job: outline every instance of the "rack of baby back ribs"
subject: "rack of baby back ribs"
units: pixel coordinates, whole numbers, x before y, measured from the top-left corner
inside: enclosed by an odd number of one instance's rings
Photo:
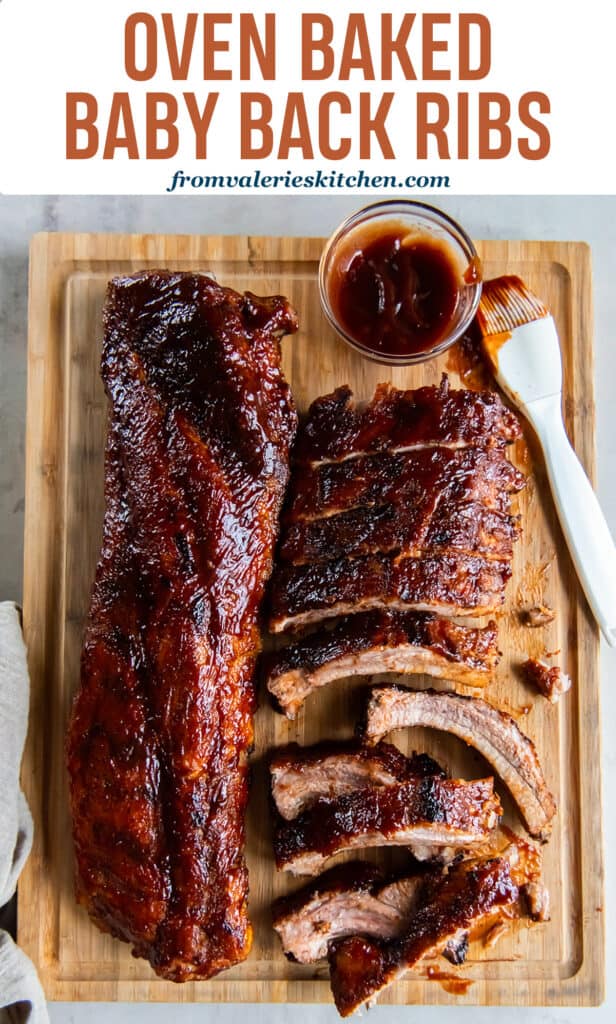
[[[509,504],[526,481],[505,455],[508,444],[520,436],[519,422],[495,393],[451,389],[445,376],[439,386],[404,392],[383,384],[362,410],[345,386],[314,402],[297,438],[270,597],[272,648],[262,656],[262,673],[277,708],[292,720],[317,689],[349,676],[386,672],[429,675],[473,688],[490,682],[499,657],[496,622],[475,628],[452,620],[493,614],[502,604],[520,525]],[[480,751],[509,790],[531,837],[546,842],[556,808],[533,744],[512,718],[484,700],[447,691],[383,685],[372,687],[357,740],[278,748],[270,759],[275,859],[278,870],[318,877],[273,906],[274,925],[287,956],[303,964],[328,959],[333,996],[342,1017],[369,1003],[410,968],[428,965],[441,955],[454,964],[463,964],[471,939],[494,942],[513,918],[549,919],[548,895],[541,881],[541,846],[498,825],[503,811],[491,777],[469,780],[453,778],[427,754],[406,755],[383,739],[396,728],[423,726],[451,733]],[[392,878],[360,860],[330,867],[330,859],[344,851],[393,846],[409,851],[408,868]]]

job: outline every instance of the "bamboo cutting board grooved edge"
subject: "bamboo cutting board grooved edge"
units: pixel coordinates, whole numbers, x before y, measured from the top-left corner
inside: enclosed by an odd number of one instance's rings
[[[255,778],[248,815],[248,859],[251,879],[250,912],[256,930],[253,951],[246,962],[208,982],[175,985],[157,978],[145,962],[133,959],[127,946],[99,933],[74,902],[63,734],[78,677],[81,636],[102,529],[103,446],[107,406],[98,372],[102,306],[107,282],[112,275],[155,266],[215,273],[219,282],[241,290],[287,294],[300,313],[300,333],[283,341],[283,364],[300,411],[316,396],[348,382],[360,399],[368,398],[379,380],[407,388],[437,382],[444,369],[458,382],[447,355],[422,366],[392,369],[363,360],[333,336],[320,312],[316,275],[322,244],[320,239],[62,234],[35,235],[31,245],[24,588],[24,622],[32,685],[30,728],[23,768],[23,783],[36,823],[34,848],[19,885],[18,940],[37,965],[49,1000],[75,1000],[315,1002],[331,1000],[324,967],[289,964],[283,956],[267,915],[271,898],[299,884],[275,873],[268,829],[266,779],[261,755],[272,745],[352,734],[359,680],[333,685],[311,698],[295,724],[275,714],[263,699],[256,720]],[[531,477],[519,503],[525,533],[517,548],[505,607],[499,618],[499,639],[504,655],[488,698],[513,713],[532,708],[519,724],[534,740],[560,807],[552,840],[545,849],[546,879],[552,898],[552,922],[531,929],[519,924],[491,951],[474,950],[463,975],[474,980],[465,997],[454,997],[423,977],[408,977],[386,993],[381,1003],[476,1005],[598,1005],[604,993],[604,957],[599,724],[598,636],[569,561],[546,486],[542,461],[531,444],[530,462],[523,446],[515,445],[511,456]],[[567,429],[586,470],[594,476],[594,428],[590,251],[580,243],[494,241],[477,244],[487,277],[506,272],[521,275],[552,307],[562,341]],[[522,659],[560,648],[562,668],[572,676],[573,688],[555,708],[529,692],[516,670]],[[422,729],[392,736],[402,749],[425,749],[462,776],[485,771],[485,762],[458,741]],[[557,609],[557,619],[547,630],[522,629],[516,610],[540,599]],[[522,831],[510,799],[497,780],[508,821]],[[399,854],[388,851],[367,855],[390,865]]]

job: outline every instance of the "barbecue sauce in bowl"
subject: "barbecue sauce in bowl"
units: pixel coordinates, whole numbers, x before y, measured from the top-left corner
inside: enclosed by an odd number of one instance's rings
[[[481,288],[481,267],[471,242],[465,235],[462,241],[454,231],[458,226],[435,209],[419,204],[400,204],[413,208],[405,221],[387,202],[368,208],[346,222],[331,239],[323,254],[320,273],[321,298],[326,316],[345,340],[369,358],[394,364],[421,361],[444,350],[468,327],[476,308]],[[434,221],[438,230],[431,230]],[[365,212],[369,219],[361,220]]]
[[[400,356],[430,351],[446,336],[455,314],[460,290],[463,285],[458,268],[444,242],[419,234],[410,234],[403,226],[393,227],[365,239],[353,237],[353,252],[332,267],[328,287],[331,306],[338,323],[361,347],[387,355]]]

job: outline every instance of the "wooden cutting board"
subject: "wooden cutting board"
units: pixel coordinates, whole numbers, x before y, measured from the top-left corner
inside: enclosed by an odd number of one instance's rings
[[[301,411],[317,396],[347,381],[361,400],[369,397],[380,380],[405,388],[437,382],[445,369],[457,385],[464,362],[456,351],[421,366],[391,369],[364,360],[335,338],[320,312],[316,272],[322,244],[318,239],[44,234],[34,237],[31,247],[24,609],[32,688],[31,722],[22,780],[36,823],[34,848],[19,887],[19,941],[38,967],[49,999],[77,1000],[314,1002],[330,1000],[325,968],[287,963],[267,919],[270,899],[298,885],[276,874],[272,860],[263,754],[275,744],[351,735],[366,679],[332,685],[310,699],[296,724],[287,722],[264,702],[257,715],[253,786],[248,821],[248,854],[255,941],[249,960],[209,982],[176,985],[158,979],[144,961],[132,959],[127,946],[99,933],[73,901],[72,858],[64,760],[64,736],[71,699],[77,685],[81,637],[100,538],[103,509],[103,446],[107,408],[98,372],[102,306],[107,280],[115,274],[156,266],[214,272],[221,283],[262,294],[285,293],[300,311],[301,331],[283,342],[284,368]],[[604,960],[599,723],[598,635],[580,591],[555,518],[539,453],[518,441],[511,456],[530,477],[519,503],[524,525],[505,607],[498,620],[503,658],[488,698],[513,714],[535,742],[559,808],[552,840],[545,850],[545,876],[552,898],[552,921],[532,928],[518,923],[493,949],[473,948],[463,975],[473,981],[464,997],[417,973],[389,989],[381,1002],[418,1004],[597,1005],[604,996]],[[517,273],[548,302],[556,317],[563,348],[566,426],[573,443],[591,477],[594,470],[593,365],[590,250],[577,243],[479,242],[486,276]],[[425,749],[452,769],[473,778],[489,771],[478,755],[450,736],[417,730],[392,737],[404,749]],[[519,676],[519,663],[528,655],[539,655],[559,650],[558,662],[572,676],[573,688],[556,707],[529,690]],[[556,621],[545,630],[522,628],[517,611],[539,601],[556,608]],[[522,827],[501,784],[508,823]],[[370,855],[391,864],[391,850]]]

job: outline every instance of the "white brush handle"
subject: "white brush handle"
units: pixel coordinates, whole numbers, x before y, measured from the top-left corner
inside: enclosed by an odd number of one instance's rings
[[[579,578],[592,611],[608,643],[612,646],[616,645],[616,547],[595,493],[568,439],[562,418],[561,395],[557,394],[528,403],[525,410],[539,437],[545,456],[548,475],[559,519]]]

